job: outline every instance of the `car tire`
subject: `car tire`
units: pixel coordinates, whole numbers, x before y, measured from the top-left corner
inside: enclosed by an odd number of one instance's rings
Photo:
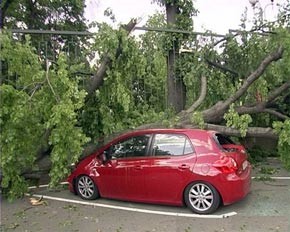
[[[219,206],[221,202],[221,199],[219,194],[215,188],[215,187],[208,183],[202,182],[194,182],[187,186],[184,192],[184,199],[186,206],[190,209],[195,213],[202,214],[209,214],[214,212]]]
[[[82,199],[89,200],[93,200],[99,198],[99,192],[97,187],[93,180],[93,179],[86,175],[81,175],[83,176],[78,177],[76,181],[76,189],[77,193]]]

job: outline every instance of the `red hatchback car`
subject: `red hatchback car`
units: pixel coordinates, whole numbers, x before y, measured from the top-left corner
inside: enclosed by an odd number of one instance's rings
[[[84,199],[91,200],[100,197],[130,201],[174,205],[180,205],[186,204],[194,213],[205,214],[214,212],[221,204],[228,205],[245,197],[250,192],[251,178],[251,166],[247,160],[247,155],[243,146],[234,144],[230,139],[214,131],[187,129],[150,129],[135,131],[121,135],[78,163],[75,169],[68,178],[70,190]]]

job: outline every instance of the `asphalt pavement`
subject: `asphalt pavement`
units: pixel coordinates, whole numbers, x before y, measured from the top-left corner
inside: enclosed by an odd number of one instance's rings
[[[6,199],[2,199],[1,204],[1,222],[0,231],[33,231],[42,231],[46,232],[55,231],[63,231],[126,232],[160,232],[164,231],[169,232],[173,231],[182,232],[196,231],[203,232],[223,232],[227,231],[232,232],[240,231],[261,232],[290,232],[290,173],[284,170],[278,160],[271,160],[271,163],[267,163],[262,167],[256,168],[253,174],[254,177],[250,194],[243,200],[229,206],[222,206],[212,215],[201,216],[194,214],[185,207],[176,207],[134,203],[103,199],[92,201],[84,201],[67,190],[67,186],[65,185],[57,190],[50,190],[46,187],[38,188],[31,190],[35,198],[43,197],[42,204],[38,205],[32,205],[28,196],[10,203]],[[267,169],[267,165],[272,168],[275,169]],[[275,179],[269,179],[270,176]]]

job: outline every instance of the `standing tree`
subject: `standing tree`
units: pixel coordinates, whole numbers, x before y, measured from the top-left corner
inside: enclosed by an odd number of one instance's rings
[[[167,61],[167,98],[168,104],[175,112],[179,112],[184,109],[186,100],[186,88],[184,83],[182,74],[179,70],[178,62],[180,51],[180,46],[188,39],[188,35],[181,33],[168,33],[166,44],[168,52]],[[197,12],[193,5],[193,2],[189,0],[156,0],[161,6],[165,6],[167,27],[174,30],[178,30],[193,31],[193,25],[192,16],[196,14]]]

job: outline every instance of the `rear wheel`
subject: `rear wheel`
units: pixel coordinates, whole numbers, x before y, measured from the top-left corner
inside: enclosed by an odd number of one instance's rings
[[[89,176],[84,175],[79,177],[78,176],[76,183],[76,188],[78,195],[82,198],[87,200],[91,200],[95,199],[99,197],[99,192],[97,187],[94,182]]]
[[[188,207],[194,212],[200,214],[208,214],[213,212],[219,207],[220,203],[220,197],[218,192],[217,191],[211,184],[202,182],[195,182],[188,185],[184,193],[184,199],[187,206]]]

